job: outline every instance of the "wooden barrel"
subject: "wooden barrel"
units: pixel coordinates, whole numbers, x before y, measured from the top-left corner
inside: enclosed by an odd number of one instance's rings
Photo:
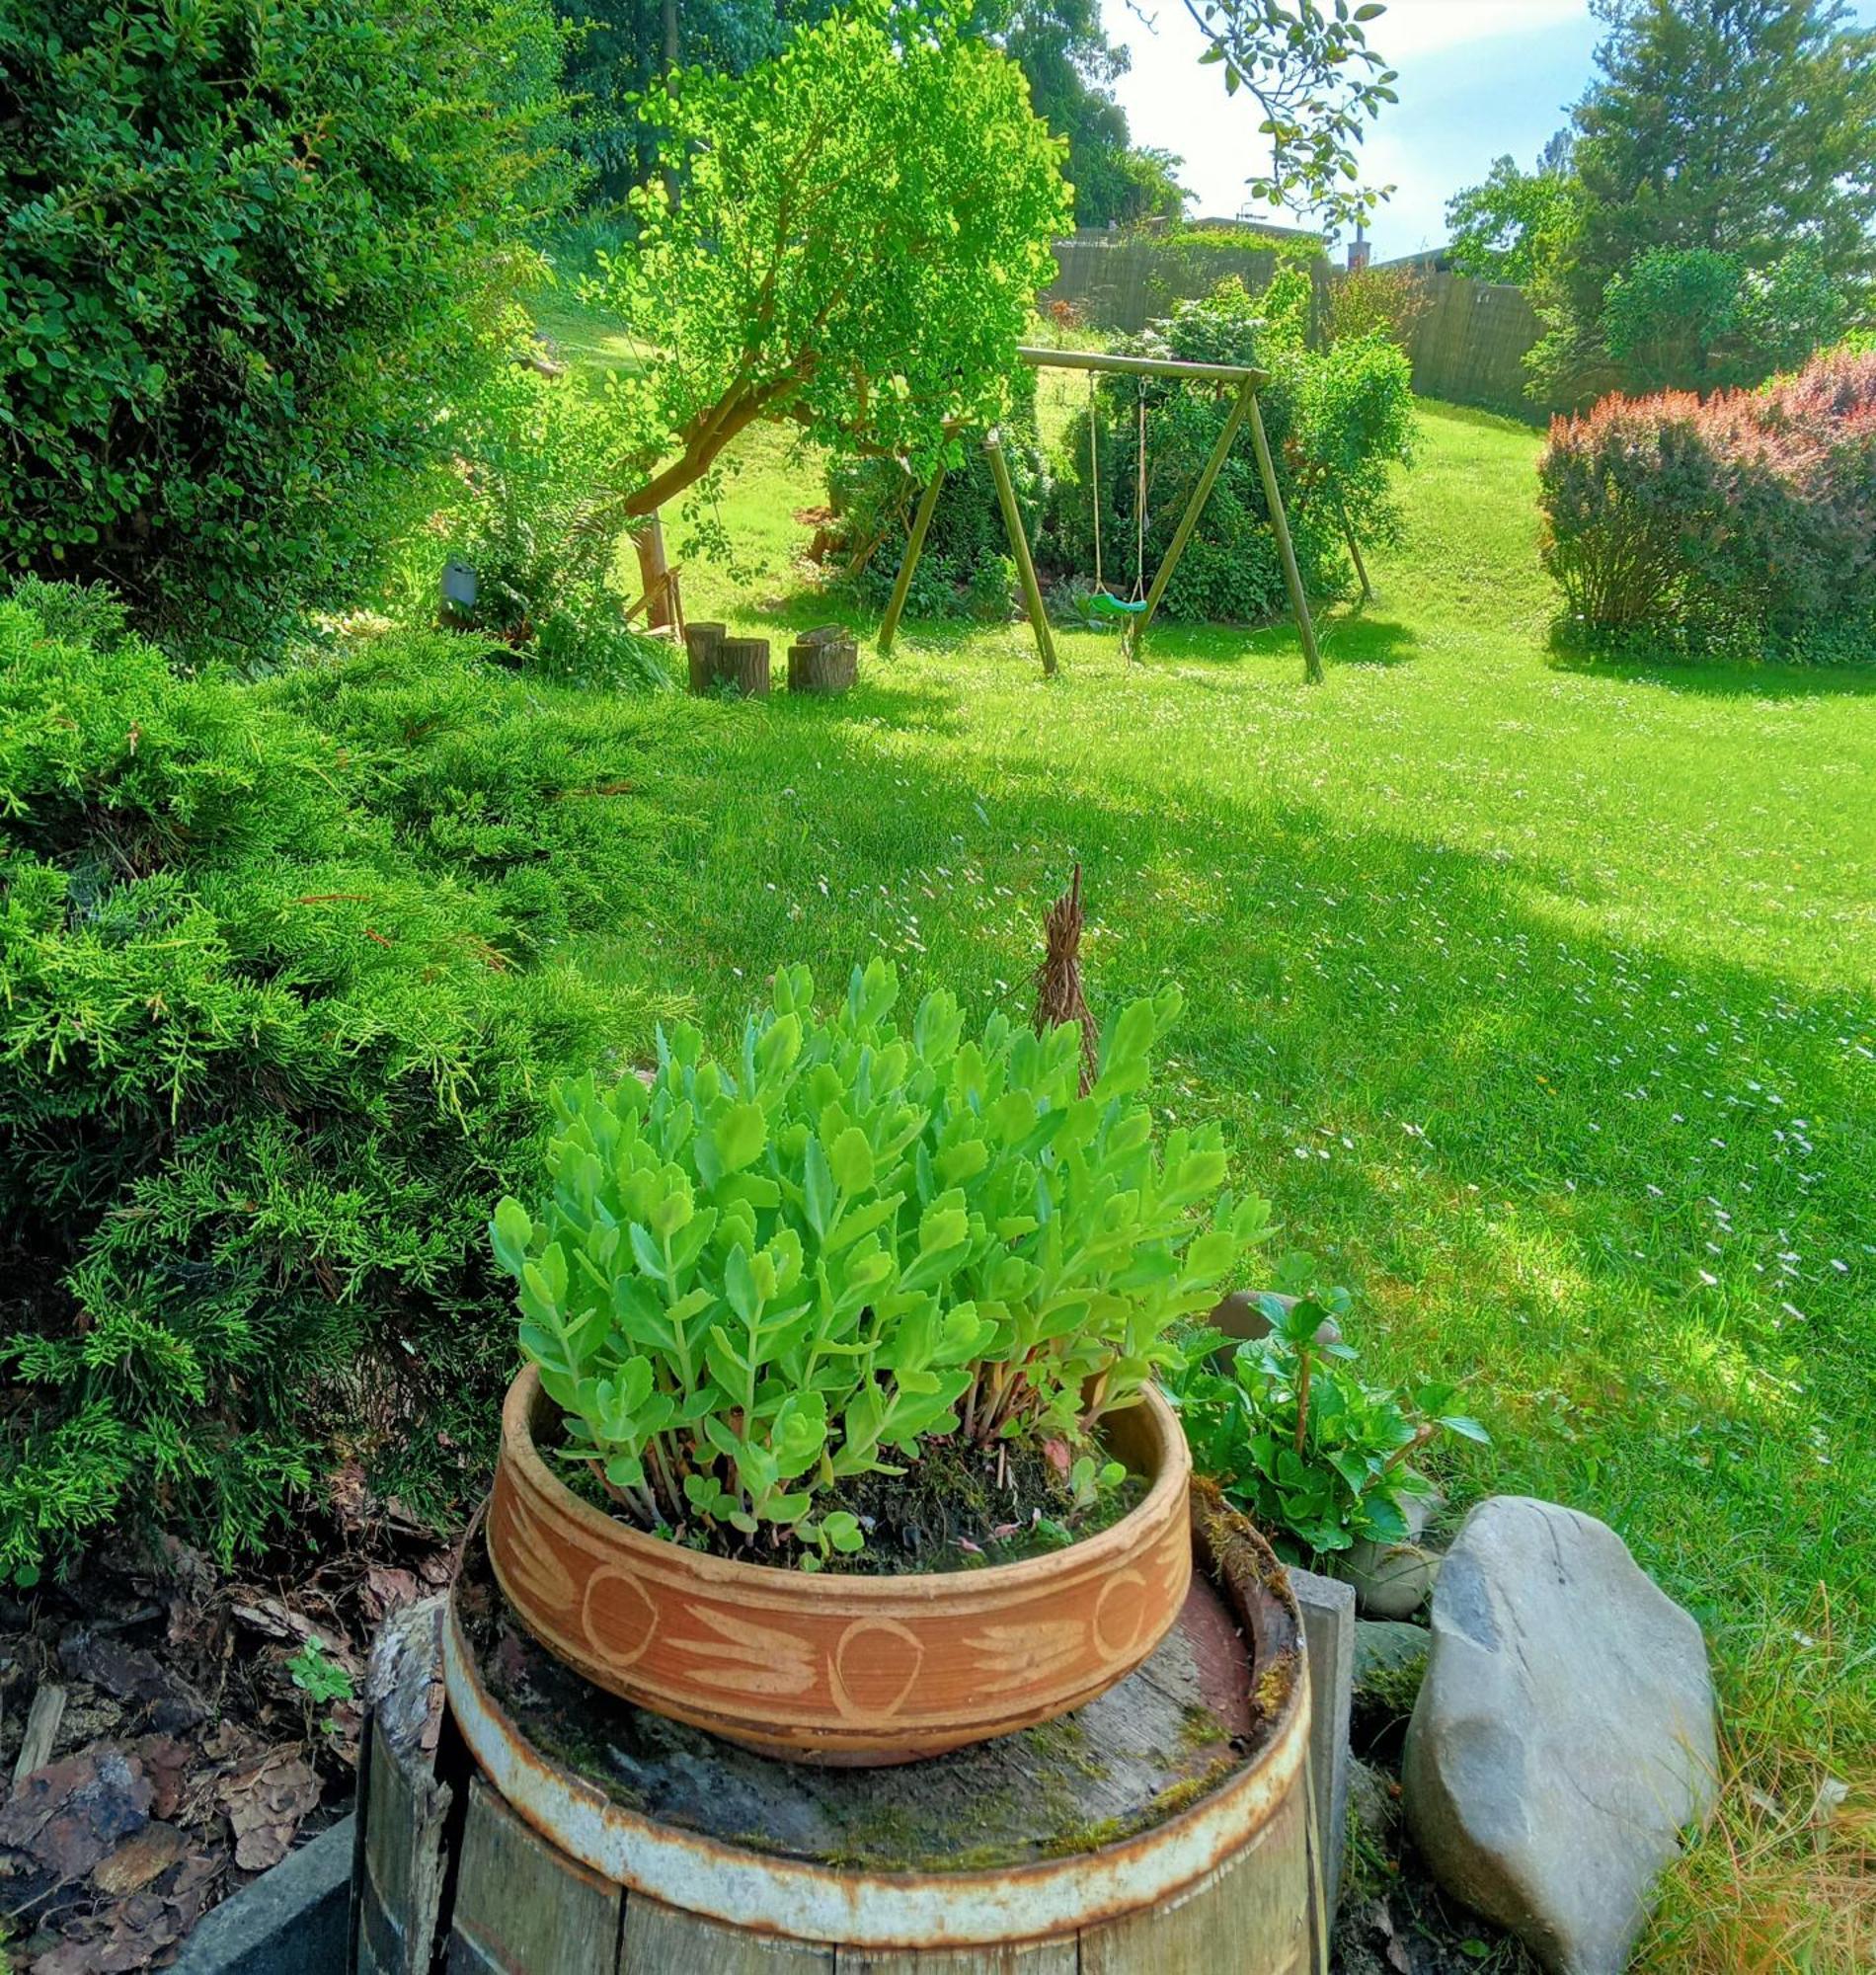
[[[1140,1670],[1072,1716],[926,1762],[886,1770],[821,1769],[773,1761],[605,1696],[538,1647],[508,1611],[476,1538],[447,1613],[415,1622],[420,1644],[401,1653],[404,1678],[425,1650],[437,1659],[448,1711],[433,1761],[405,1725],[425,1712],[413,1698],[371,1698],[358,1964],[364,1975],[413,1975],[440,1945],[451,1975],[1305,1975],[1317,1877],[1304,1770],[1309,1698],[1297,1608],[1269,1549],[1200,1485],[1193,1508],[1197,1572],[1180,1623]],[[420,1904],[414,1915],[386,1911],[400,1895]]]

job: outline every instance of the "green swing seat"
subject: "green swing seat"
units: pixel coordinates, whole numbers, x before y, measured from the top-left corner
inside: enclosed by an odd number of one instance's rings
[[[1131,600],[1119,598],[1103,589],[1093,592],[1089,599],[1090,608],[1097,613],[1115,615],[1136,615],[1144,612],[1147,606],[1144,598]]]

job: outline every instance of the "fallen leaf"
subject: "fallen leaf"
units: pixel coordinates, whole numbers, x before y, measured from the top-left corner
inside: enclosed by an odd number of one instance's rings
[[[235,1840],[235,1861],[244,1871],[264,1871],[285,1856],[300,1822],[317,1804],[320,1793],[317,1777],[292,1744],[274,1749],[258,1763],[223,1780],[219,1793]]]
[[[83,1877],[121,1841],[143,1828],[154,1791],[139,1763],[115,1746],[100,1745],[35,1772],[0,1810],[0,1847],[15,1849],[64,1881]]]
[[[360,1605],[374,1624],[419,1599],[423,1589],[416,1574],[410,1570],[369,1564],[360,1591]]]
[[[150,1778],[154,1792],[150,1808],[153,1818],[168,1820],[182,1803],[188,1771],[195,1756],[195,1748],[171,1735],[149,1735],[133,1744],[133,1753]]]
[[[184,1834],[173,1825],[153,1819],[140,1831],[117,1846],[92,1872],[93,1883],[108,1895],[120,1896],[138,1892],[185,1856],[189,1844]]]

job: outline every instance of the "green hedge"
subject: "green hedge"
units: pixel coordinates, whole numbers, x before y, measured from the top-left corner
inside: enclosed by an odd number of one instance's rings
[[[1259,400],[1304,586],[1313,598],[1349,594],[1354,579],[1345,543],[1344,515],[1364,544],[1389,538],[1398,523],[1389,490],[1389,468],[1409,455],[1413,429],[1409,365],[1399,351],[1379,337],[1345,340],[1320,353],[1300,348],[1301,323],[1290,321],[1288,341],[1266,333],[1267,303],[1230,278],[1204,300],[1184,302],[1122,350],[1208,363],[1262,363],[1272,375]],[[1144,578],[1149,583],[1231,409],[1232,396],[1170,380],[1110,376],[1097,389],[1103,573],[1108,589],[1125,596],[1134,581],[1139,406],[1144,399],[1147,471]],[[1188,621],[1258,622],[1287,612],[1288,596],[1250,435],[1244,433],[1232,449],[1164,597],[1165,614]],[[1070,422],[1048,550],[1056,572],[1085,580],[1094,573],[1093,481],[1089,465],[1089,413]]]
[[[116,584],[140,627],[265,649],[302,609],[354,600],[408,513],[413,471],[439,454],[438,410],[505,357],[489,331],[493,302],[532,277],[539,259],[517,245],[523,229],[561,202],[570,162],[551,150],[561,40],[548,0],[40,0],[0,14],[0,393],[8,464],[0,482],[0,567]]]

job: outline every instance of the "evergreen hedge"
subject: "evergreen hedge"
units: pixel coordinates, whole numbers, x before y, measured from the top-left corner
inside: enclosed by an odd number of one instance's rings
[[[536,698],[465,640],[388,641],[361,664],[378,682],[315,672],[263,688],[178,674],[100,593],[29,583],[0,604],[0,1573],[22,1573],[110,1518],[143,1512],[225,1553],[267,1536],[326,1467],[351,1457],[422,1507],[472,1480],[512,1348],[504,1297],[482,1260],[488,1203],[533,1170],[547,1079],[568,1065],[616,1058],[621,1016],[547,951],[568,918],[539,866],[556,832],[599,828],[543,794],[542,775],[600,775],[578,739],[523,767],[516,734],[450,767],[505,693]],[[518,810],[546,813],[536,856],[519,841]],[[322,696],[327,729],[293,708],[295,693]],[[615,914],[626,889],[616,862],[606,883]],[[650,864],[629,830],[618,855]]]

